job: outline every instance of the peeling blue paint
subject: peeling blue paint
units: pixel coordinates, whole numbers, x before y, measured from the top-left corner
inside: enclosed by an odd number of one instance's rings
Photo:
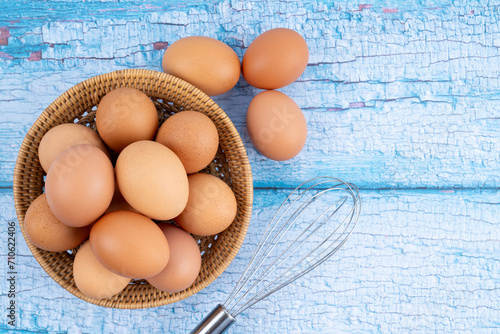
[[[48,105],[71,86],[98,74],[126,68],[161,70],[161,57],[168,44],[182,37],[198,34],[214,37],[231,46],[241,59],[252,40],[267,29],[283,26],[298,30],[308,41],[311,56],[305,73],[294,83],[280,90],[292,97],[304,111],[308,125],[308,140],[301,154],[288,162],[277,162],[266,159],[252,147],[245,126],[246,107],[257,92],[241,78],[234,90],[214,98],[235,124],[248,152],[256,189],[251,229],[237,258],[223,275],[200,293],[172,305],[143,310],[117,310],[98,307],[74,298],[48,277],[33,258],[18,229],[17,233],[19,266],[19,308],[17,332],[82,333],[185,333],[227,295],[258,241],[256,237],[288,190],[310,177],[331,174],[361,186],[363,202],[362,218],[356,231],[339,255],[316,272],[242,315],[231,332],[266,333],[357,333],[482,331],[491,334],[500,330],[499,258],[500,118],[500,5],[495,1],[409,1],[395,0],[355,2],[347,1],[147,1],[0,1],[0,222],[16,221],[12,193],[12,175],[19,147],[30,126]],[[0,332],[10,330],[1,311]],[[0,245],[2,263],[6,263],[6,242]],[[2,280],[0,291],[4,300],[7,283]]]

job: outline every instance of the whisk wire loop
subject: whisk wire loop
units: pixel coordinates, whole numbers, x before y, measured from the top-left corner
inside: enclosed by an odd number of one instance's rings
[[[335,253],[345,242],[350,235],[359,215],[360,203],[358,190],[355,186],[331,177],[319,177],[303,183],[292,191],[274,214],[271,223],[267,225],[255,252],[251,258],[238,282],[224,304],[225,309],[235,317],[256,303],[308,273]],[[265,265],[265,269],[260,272],[264,264],[292,227],[296,227],[303,213],[315,202],[330,192],[338,192],[345,193],[305,227],[299,233],[275,258]],[[290,261],[291,265],[283,270],[284,266],[294,254],[299,252],[321,228],[331,220],[347,202],[349,198],[353,201],[351,208],[331,232],[325,236],[318,244],[295,261]],[[278,276],[268,281],[268,277],[279,271]],[[318,192],[303,200],[303,198],[314,190]],[[252,294],[250,299],[243,301]]]
[[[293,190],[280,205],[264,232],[242,275],[224,303],[217,306],[191,333],[196,334],[221,334],[235,321],[235,317],[270,295],[309,273],[327,260],[343,246],[352,233],[360,216],[361,202],[357,186],[333,177],[322,176],[306,181]],[[326,209],[319,211],[323,204]]]

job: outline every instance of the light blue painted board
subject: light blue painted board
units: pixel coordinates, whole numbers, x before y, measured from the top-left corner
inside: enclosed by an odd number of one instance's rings
[[[232,331],[308,333],[355,332],[475,332],[494,333],[499,331],[499,233],[498,225],[499,149],[500,7],[497,2],[389,1],[365,3],[304,1],[268,2],[228,1],[217,3],[149,1],[144,3],[87,1],[12,2],[0,1],[0,45],[0,71],[0,188],[0,215],[2,224],[15,219],[11,190],[14,162],[23,136],[44,108],[66,89],[91,76],[119,69],[135,67],[158,70],[165,45],[185,36],[202,33],[225,41],[242,57],[247,45],[261,32],[280,25],[299,30],[307,39],[311,52],[309,67],[297,82],[281,90],[294,98],[304,111],[309,125],[309,141],[300,156],[288,162],[276,163],[263,158],[252,148],[245,127],[245,114],[249,101],[258,91],[241,80],[232,92],[215,98],[233,120],[247,148],[257,187],[290,187],[312,175],[333,174],[367,188],[400,188],[400,191],[363,191],[364,208],[359,228],[339,255],[312,276],[242,315]],[[139,311],[103,309],[76,299],[51,280],[33,259],[18,230],[20,268],[19,277],[19,331],[78,333],[100,332],[129,333],[186,332],[214,306],[214,296],[224,298],[248,259],[257,239],[252,231],[261,228],[284,193],[257,189],[251,231],[236,261],[211,286],[187,300],[169,306]],[[401,190],[420,187],[435,188],[489,188],[493,190],[448,192]],[[2,280],[1,293],[3,307],[8,283]],[[0,247],[4,267],[6,243]],[[7,327],[2,317],[0,332]]]
[[[494,333],[500,331],[500,228],[498,218],[500,214],[499,191],[401,191],[362,191],[362,216],[351,238],[335,256],[305,278],[277,293],[240,316],[230,333],[390,333],[469,332]],[[219,302],[223,301],[237,280],[255,247],[262,231],[287,192],[276,190],[256,190],[255,205],[250,228],[242,248],[229,268],[208,287],[192,297],[171,305],[142,310],[121,310],[98,307],[75,298],[50,279],[33,258],[18,229],[17,233],[18,261],[18,293],[16,299],[19,308],[17,329],[56,333],[184,333],[190,329]],[[0,196],[0,220],[4,222],[15,219],[11,192],[2,192]],[[2,269],[5,265],[5,242],[0,245]],[[6,300],[6,280],[0,283],[2,300]],[[8,328],[2,312],[0,328]],[[6,225],[2,223],[2,233]]]
[[[274,162],[263,157],[253,148],[246,133],[245,114],[250,100],[259,90],[249,87],[243,78],[231,92],[215,98],[232,119],[243,138],[254,172],[255,186],[260,187],[289,186],[315,175],[332,174],[353,182],[364,188],[498,188],[500,180],[500,52],[500,14],[497,5],[478,3],[384,2],[365,4],[306,2],[251,2],[226,1],[219,3],[197,4],[154,2],[138,4],[110,2],[101,3],[21,2],[11,6],[4,2],[0,20],[8,45],[0,45],[0,90],[0,132],[2,140],[0,151],[0,186],[11,187],[15,160],[22,140],[30,125],[54,99],[75,84],[92,76],[124,68],[144,68],[159,70],[165,45],[185,36],[203,34],[217,38],[227,43],[242,57],[247,46],[261,32],[274,27],[283,26],[299,30],[308,42],[311,54],[308,68],[299,80],[282,90],[294,99],[304,111],[309,127],[308,142],[299,156],[287,162]]]

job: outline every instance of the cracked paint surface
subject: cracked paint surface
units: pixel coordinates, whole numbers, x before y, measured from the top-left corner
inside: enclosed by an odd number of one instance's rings
[[[348,333],[450,332],[482,330],[493,333],[498,330],[500,297],[498,292],[500,261],[498,255],[500,236],[498,221],[500,210],[497,191],[426,191],[379,190],[375,191],[362,191],[363,205],[362,216],[351,238],[335,256],[304,278],[249,309],[238,318],[230,333]],[[63,289],[44,273],[32,256],[26,244],[19,242],[18,258],[23,267],[19,279],[17,300],[21,308],[18,329],[68,333],[186,333],[218,303],[224,301],[246,265],[277,205],[283,200],[288,191],[272,190],[256,190],[252,224],[244,244],[237,257],[225,272],[208,287],[197,294],[175,304],[143,310],[126,310],[106,309],[79,300]],[[12,194],[1,193],[1,197],[3,212],[4,219],[15,219]],[[8,282],[2,280],[0,287],[4,292]],[[18,239],[23,239],[19,230]]]
[[[124,68],[144,68],[161,71],[161,57],[168,44],[184,36],[202,34],[220,39],[232,47],[241,58],[249,43],[261,32],[280,25],[300,30],[308,43],[311,55],[307,69],[298,81],[282,89],[304,109],[311,134],[302,153],[289,162],[281,163],[265,160],[249,143],[244,122],[248,102],[258,91],[241,79],[235,89],[215,99],[232,119],[244,139],[250,157],[266,173],[255,173],[255,184],[260,187],[275,186],[284,167],[289,175],[286,187],[315,175],[326,174],[332,169],[340,177],[351,180],[364,188],[450,187],[455,188],[498,188],[500,183],[500,141],[500,16],[497,5],[485,6],[476,3],[460,6],[405,6],[396,2],[381,5],[309,2],[248,3],[228,2],[186,5],[181,2],[169,8],[160,2],[142,6],[111,3],[105,6],[92,2],[87,5],[62,2],[32,4],[16,15],[9,6],[0,16],[3,36],[9,33],[8,44],[0,46],[0,64],[4,73],[0,86],[4,105],[0,120],[0,132],[6,140],[0,151],[0,166],[7,171],[12,170],[25,129],[59,94],[83,80],[98,74]],[[7,187],[12,185],[12,173],[0,174],[0,184]],[[31,98],[16,101],[27,90]],[[12,85],[22,77],[24,85]],[[262,20],[261,14],[273,18]]]
[[[311,177],[329,174],[361,186],[363,206],[360,224],[338,255],[307,277],[242,314],[230,333],[391,333],[468,332],[497,333],[500,329],[500,110],[500,4],[495,1],[375,1],[363,3],[318,1],[150,1],[139,3],[132,1],[0,1],[0,210],[1,224],[16,220],[12,192],[13,170],[21,142],[33,122],[52,101],[74,85],[95,75],[127,68],[141,68],[161,71],[161,60],[164,50],[178,38],[193,35],[209,35],[230,45],[241,59],[247,47],[262,32],[278,26],[299,30],[310,47],[309,65],[298,81],[280,90],[292,97],[303,110],[308,124],[308,139],[304,150],[291,161],[275,162],[264,158],[252,147],[245,126],[246,107],[257,92],[241,78],[234,90],[214,98],[235,124],[248,152],[256,188],[251,227],[240,253],[225,273],[200,293],[172,305],[143,310],[115,310],[95,306],[73,297],[45,274],[31,254],[18,229],[17,233],[19,270],[17,292],[19,308],[17,329],[21,332],[74,333],[185,333],[231,291],[256,244],[258,236],[288,189]],[[6,242],[0,245],[2,266],[6,266]],[[7,281],[0,282],[2,300],[6,300]],[[1,312],[0,332],[10,328]]]

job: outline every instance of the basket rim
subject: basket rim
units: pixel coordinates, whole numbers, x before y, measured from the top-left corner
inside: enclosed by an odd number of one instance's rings
[[[44,271],[55,281],[66,290],[78,298],[96,305],[122,309],[135,309],[155,307],[170,304],[184,299],[204,289],[223,273],[234,259],[239,251],[246,236],[251,216],[253,201],[253,181],[251,169],[246,150],[239,134],[234,125],[225,112],[207,95],[196,87],[185,81],[172,75],[158,71],[143,69],[125,69],[110,72],[91,77],[71,87],[59,96],[39,115],[26,134],[22,142],[16,161],[13,178],[13,188],[14,202],[19,225],[24,238],[31,252]],[[244,173],[238,172],[238,181],[244,185],[245,195],[243,204],[242,227],[235,243],[236,247],[232,248],[227,258],[222,261],[215,271],[194,288],[189,288],[178,293],[170,294],[171,298],[155,299],[145,302],[128,302],[122,299],[117,303],[109,299],[98,300],[87,297],[81,293],[78,289],[64,281],[48,264],[43,258],[41,249],[32,244],[25,233],[24,224],[24,208],[20,197],[23,190],[21,178],[24,157],[22,153],[27,152],[31,142],[40,128],[43,121],[47,121],[54,112],[77,92],[92,89],[94,81],[106,81],[118,77],[124,78],[129,76],[142,77],[146,80],[162,80],[173,84],[187,91],[194,96],[201,98],[208,108],[214,108],[224,125],[229,128],[233,137],[233,145],[238,153],[244,159],[238,163]],[[127,82],[124,87],[128,86]]]

